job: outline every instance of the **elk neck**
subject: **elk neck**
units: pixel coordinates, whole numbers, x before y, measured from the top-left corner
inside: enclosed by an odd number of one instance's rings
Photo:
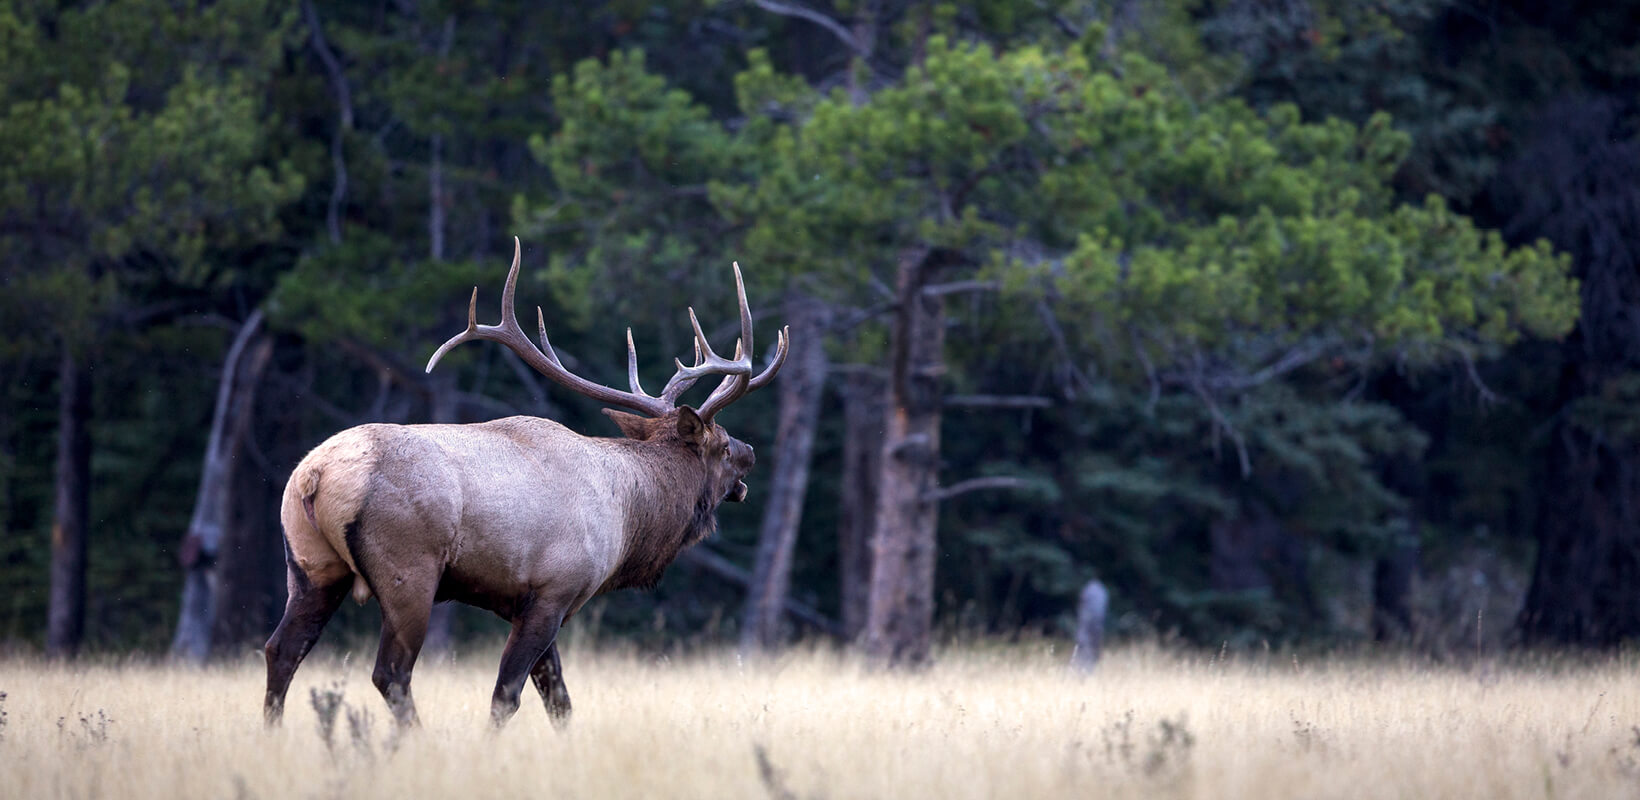
[[[699,454],[675,441],[646,441],[616,440],[617,444],[635,456],[641,468],[632,471],[621,563],[600,588],[599,593],[630,587],[652,588],[681,551],[711,535],[716,529],[716,510],[721,498],[713,497],[705,466]]]

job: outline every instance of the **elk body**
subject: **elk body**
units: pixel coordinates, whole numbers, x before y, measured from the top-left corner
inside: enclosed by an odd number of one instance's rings
[[[285,614],[266,646],[265,719],[277,725],[291,678],[332,614],[350,593],[361,603],[374,594],[381,608],[382,630],[373,681],[401,725],[418,722],[409,684],[435,602],[459,601],[492,611],[512,623],[492,697],[491,721],[499,727],[515,713],[526,678],[533,679],[555,724],[566,722],[571,707],[555,642],[560,625],[594,595],[620,588],[653,585],[680,551],[712,533],[719,503],[743,501],[754,451],[713,421],[718,411],[774,377],[787,353],[787,331],[781,330],[773,359],[761,373],[753,375],[751,318],[738,266],[734,267],[742,328],[732,360],[713,353],[691,308],[696,357],[693,367],[677,363],[677,371],[657,398],[640,388],[630,330],[628,336],[629,392],[592,383],[566,370],[549,344],[538,312],[542,347],[538,350],[517,325],[513,298],[520,261],[518,242],[503,294],[501,325],[477,325],[475,288],[467,329],[443,344],[428,363],[428,372],[448,350],[465,341],[484,339],[504,344],[553,381],[605,403],[639,411],[639,415],[604,409],[627,438],[587,438],[545,418],[515,417],[468,425],[365,425],[342,431],[316,447],[295,468],[284,493],[281,517],[286,539],[288,599]],[[676,404],[679,395],[708,374],[723,379],[698,410]]]

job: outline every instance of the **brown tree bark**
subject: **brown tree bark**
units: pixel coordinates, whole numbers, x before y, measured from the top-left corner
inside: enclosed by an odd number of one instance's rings
[[[286,569],[279,515],[283,482],[271,479],[266,469],[249,457],[261,423],[260,410],[266,408],[262,391],[258,391],[251,429],[247,430],[236,453],[230,511],[217,556],[218,593],[211,637],[213,654],[232,654],[262,645],[282,615],[286,585]]]
[[[1623,421],[1578,414],[1581,405],[1623,397],[1640,364],[1640,248],[1634,247],[1634,231],[1640,228],[1640,137],[1633,136],[1627,99],[1598,95],[1569,95],[1555,100],[1523,135],[1520,153],[1500,171],[1497,202],[1516,211],[1504,231],[1524,239],[1544,236],[1571,253],[1582,290],[1578,326],[1562,345],[1562,366],[1535,530],[1539,557],[1518,623],[1525,643],[1611,647],[1640,637],[1640,440]]]
[[[812,298],[795,296],[788,299],[788,323],[792,330],[789,356],[778,382],[778,419],[768,499],[759,534],[759,543],[746,602],[739,645],[743,652],[768,651],[780,645],[784,604],[788,592],[793,552],[801,522],[827,366],[824,344],[824,308]]]
[[[257,385],[272,352],[272,341],[261,333],[263,314],[259,308],[242,324],[225,357],[192,518],[178,554],[185,573],[179,615],[171,647],[172,657],[199,664],[209,658],[223,586],[218,567],[218,558],[235,499],[234,489],[237,455],[249,425]]]
[[[1414,521],[1409,516],[1405,521],[1406,528],[1389,551],[1376,559],[1373,572],[1371,629],[1374,640],[1381,643],[1410,644],[1417,639],[1416,621],[1412,609],[1412,591],[1420,560],[1420,551],[1417,538],[1413,532]]]
[[[1538,561],[1518,623],[1525,641],[1534,644],[1612,647],[1640,637],[1640,512],[1640,444],[1623,441],[1601,441],[1570,424],[1563,424],[1558,432],[1548,461],[1556,490],[1545,493],[1536,526],[1539,542]]]
[[[855,369],[846,375],[841,392],[844,414],[844,431],[840,519],[838,533],[839,582],[841,623],[846,637],[851,641],[857,639],[865,628],[870,592],[872,532],[875,524],[879,474],[886,428],[886,381],[879,373]]]
[[[941,384],[943,375],[944,319],[942,295],[924,292],[942,257],[939,250],[902,254],[896,281],[897,310],[891,334],[890,394],[872,549],[871,585],[864,641],[867,657],[886,666],[921,666],[929,660],[932,642],[934,564],[938,503],[935,497],[940,446]]]
[[[77,653],[83,638],[85,622],[87,549],[90,480],[90,442],[88,429],[91,415],[91,377],[68,343],[63,343],[60,357],[58,439],[47,636],[47,655],[56,658],[72,657]]]

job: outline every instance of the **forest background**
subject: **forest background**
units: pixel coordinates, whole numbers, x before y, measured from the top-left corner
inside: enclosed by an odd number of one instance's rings
[[[762,453],[748,506],[722,509],[720,533],[673,568],[655,591],[599,599],[577,623],[658,647],[725,640],[764,649],[806,634],[857,640],[890,660],[921,661],[942,635],[1067,635],[1085,582],[1109,587],[1111,632],[1232,648],[1392,643],[1441,656],[1485,646],[1618,646],[1640,630],[1640,3],[1274,0],[609,2],[45,2],[6,0],[0,3],[0,636],[7,650],[168,650],[194,660],[259,646],[284,605],[278,498],[293,463],[325,436],[359,422],[467,422],[520,413],[548,416],[584,433],[617,434],[592,403],[547,385],[502,348],[468,348],[428,375],[421,360],[457,330],[475,284],[483,321],[493,315],[514,234],[523,240],[522,304],[541,304],[556,348],[582,376],[621,386],[628,324],[652,386],[688,348],[687,304],[711,325],[733,321],[731,259],[742,264],[762,330],[792,326],[792,356],[772,388],[741,401],[723,422]],[[505,629],[472,609],[443,610],[432,647]],[[350,609],[344,626],[372,630],[374,612]]]

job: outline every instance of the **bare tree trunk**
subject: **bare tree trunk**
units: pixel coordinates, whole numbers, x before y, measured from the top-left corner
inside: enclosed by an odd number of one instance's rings
[[[353,127],[353,110],[350,88],[340,62],[328,44],[312,0],[303,0],[302,7],[305,22],[310,31],[310,40],[325,69],[337,103],[339,116],[337,126],[333,133],[330,147],[333,172],[333,184],[327,207],[327,229],[331,243],[340,243],[342,239],[341,218],[348,187],[348,177],[345,158],[345,135]]]
[[[840,518],[838,534],[839,582],[841,621],[846,637],[852,641],[864,630],[869,606],[872,532],[875,521],[883,440],[886,434],[886,386],[881,374],[864,370],[855,370],[846,375],[842,392],[844,415],[844,432]]]
[[[428,219],[429,241],[429,259],[436,262],[445,259],[445,235],[447,218],[443,163],[443,136],[437,133],[430,135],[429,192],[429,215]],[[447,16],[444,23],[438,48],[439,69],[444,70],[453,41],[455,16]]]
[[[936,267],[939,252],[905,254],[899,265],[896,290],[899,305],[891,336],[890,402],[882,460],[874,539],[871,582],[864,648],[870,659],[891,666],[918,666],[928,662],[932,641],[934,562],[938,505],[935,497],[940,443],[941,381],[943,374],[944,317],[942,296],[922,292]]]
[[[445,230],[447,216],[444,205],[443,164],[442,159],[443,137],[434,133],[430,138],[429,191],[429,259],[436,262],[443,260],[445,249]]]
[[[788,300],[788,324],[793,328],[791,351],[779,383],[778,423],[775,444],[775,461],[770,479],[770,494],[761,525],[758,548],[747,597],[739,648],[744,652],[775,649],[779,644],[784,605],[789,586],[792,559],[803,510],[827,366],[823,337],[824,309],[812,298],[794,296]]]
[[[91,414],[91,382],[68,343],[63,343],[60,359],[58,437],[55,495],[55,516],[52,529],[51,572],[46,653],[52,657],[71,657],[76,654],[83,638],[85,618],[87,549],[90,477],[90,443],[88,430]]]
[[[256,386],[272,352],[272,341],[260,333],[264,315],[259,308],[242,324],[224,360],[194,511],[178,555],[185,571],[179,616],[171,648],[172,657],[199,664],[209,658],[218,604],[222,588],[217,561],[233,500],[235,456],[247,429],[252,410]]]

